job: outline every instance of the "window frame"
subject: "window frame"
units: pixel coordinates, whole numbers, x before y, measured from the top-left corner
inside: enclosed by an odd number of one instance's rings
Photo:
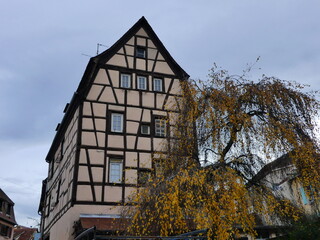
[[[153,91],[158,92],[163,92],[164,88],[163,79],[158,77],[154,77],[153,80]],[[160,89],[156,89],[156,81],[160,80],[158,81],[160,81]]]
[[[61,162],[64,156],[64,152],[65,142],[65,138],[63,138],[60,145],[60,160]]]
[[[56,195],[55,205],[57,205],[59,202],[60,196],[61,186],[62,180],[60,177],[57,188]]]
[[[142,46],[138,46],[140,45],[136,46],[135,53],[135,57],[144,59],[148,58],[146,56],[147,52],[146,47]],[[141,50],[143,50],[143,55],[139,55],[142,54],[138,52]]]
[[[115,184],[119,183],[123,183],[123,159],[118,157],[109,157],[108,170],[108,182],[111,183]],[[119,169],[119,179],[117,180],[110,179],[112,178],[112,166],[113,164],[117,164],[120,168]]]
[[[132,85],[131,81],[132,77],[131,74],[127,73],[120,73],[120,87],[126,89],[130,89]],[[124,86],[124,84],[123,77],[126,76],[128,77],[128,86]]]
[[[168,131],[168,129],[167,118],[163,116],[154,116],[153,119],[153,133],[154,137],[164,138],[167,137]],[[157,120],[160,120],[160,134],[157,134]],[[161,122],[164,122],[164,126],[162,128],[161,126]],[[162,135],[161,132],[163,129],[164,133]]]
[[[150,124],[148,123],[141,123],[140,130],[140,134],[145,136],[150,135]],[[143,133],[142,128],[143,130],[143,126],[148,127],[148,133]]]
[[[9,237],[10,239],[12,232],[12,227],[8,226],[4,224],[0,223],[0,236]]]
[[[11,203],[5,202],[5,207],[4,212],[6,216],[11,216],[12,210],[12,205],[10,204]]]
[[[139,90],[147,90],[148,88],[148,77],[146,76],[141,75],[137,75],[136,80],[136,88]],[[144,88],[141,88],[140,85],[140,78],[144,78],[145,82],[144,83]]]
[[[111,118],[110,131],[114,133],[123,133],[124,131],[124,114],[119,112],[112,112],[111,114]],[[115,125],[114,118],[115,117],[117,116],[120,116],[121,117],[120,126],[120,130],[114,129],[114,123]]]
[[[46,216],[49,216],[51,211],[51,193],[48,197],[48,201],[47,199],[48,203],[46,211],[47,209],[46,213]]]

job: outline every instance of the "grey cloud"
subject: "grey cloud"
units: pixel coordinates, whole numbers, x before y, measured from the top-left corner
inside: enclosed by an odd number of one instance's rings
[[[29,216],[36,212],[42,179],[46,177],[47,167],[44,159],[55,133],[54,129],[63,116],[62,111],[65,105],[71,98],[81,78],[89,58],[80,54],[95,55],[97,42],[110,46],[124,34],[140,17],[144,15],[169,51],[180,65],[194,78],[206,79],[209,70],[214,62],[235,74],[241,73],[248,63],[254,62],[257,57],[262,56],[255,69],[254,77],[263,73],[289,80],[294,80],[310,84],[313,89],[319,88],[320,67],[320,29],[318,13],[320,2],[313,0],[308,1],[276,0],[263,1],[243,0],[217,1],[207,0],[193,1],[177,0],[149,1],[145,0],[129,1],[122,0],[112,2],[103,0],[89,1],[63,1],[47,2],[38,0],[18,1],[13,0],[1,4],[0,27],[0,44],[1,48],[0,67],[0,154],[6,174],[0,178],[0,187],[10,193],[16,202],[17,215],[22,224],[27,222]]]

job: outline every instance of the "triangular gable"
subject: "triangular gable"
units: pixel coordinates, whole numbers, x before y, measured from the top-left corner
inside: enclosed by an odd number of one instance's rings
[[[123,53],[123,49],[125,44],[129,44],[134,45],[133,36],[137,35],[150,38],[149,44],[151,44],[158,49],[159,53],[157,57],[160,60],[165,60],[171,69],[174,74],[180,79],[187,79],[189,76],[178,64],[172,57],[151,27],[147,21],[143,16],[139,21],[135,24],[112,46],[108,49],[102,53],[93,58],[100,63],[105,63],[107,62],[118,53]],[[126,62],[123,56],[123,60],[120,55],[119,58],[114,61],[122,62]]]

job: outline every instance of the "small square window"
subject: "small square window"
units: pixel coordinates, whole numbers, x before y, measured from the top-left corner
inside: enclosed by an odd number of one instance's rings
[[[146,49],[144,47],[138,46],[136,48],[136,57],[142,58],[146,58]]]
[[[137,86],[138,86],[137,88],[142,90],[146,90],[147,88],[147,78],[143,76],[138,76],[137,79],[138,79]]]
[[[109,172],[109,182],[112,183],[121,183],[122,181],[122,160],[120,159],[110,159]]]
[[[154,78],[153,85],[154,83],[153,87],[154,91],[161,92],[163,91],[163,80],[159,78]]]
[[[131,75],[127,74],[121,74],[121,82],[120,86],[123,88],[130,88],[131,86]]]
[[[114,132],[123,132],[123,114],[117,113],[112,113],[111,116],[111,131]]]
[[[155,127],[155,136],[161,137],[165,137],[166,135],[166,119],[161,118],[157,117],[159,118],[155,118],[155,123],[154,121]]]
[[[150,126],[145,124],[142,124],[141,127],[141,134],[145,135],[149,135],[150,133]]]

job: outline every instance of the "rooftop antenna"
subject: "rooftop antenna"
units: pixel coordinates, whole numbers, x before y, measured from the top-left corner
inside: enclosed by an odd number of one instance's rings
[[[81,53],[81,55],[86,56],[91,58],[93,56],[91,56],[87,54]]]
[[[99,52],[99,48],[100,46],[108,48],[109,46],[103,44],[97,43],[97,52],[96,53],[98,56]]]

